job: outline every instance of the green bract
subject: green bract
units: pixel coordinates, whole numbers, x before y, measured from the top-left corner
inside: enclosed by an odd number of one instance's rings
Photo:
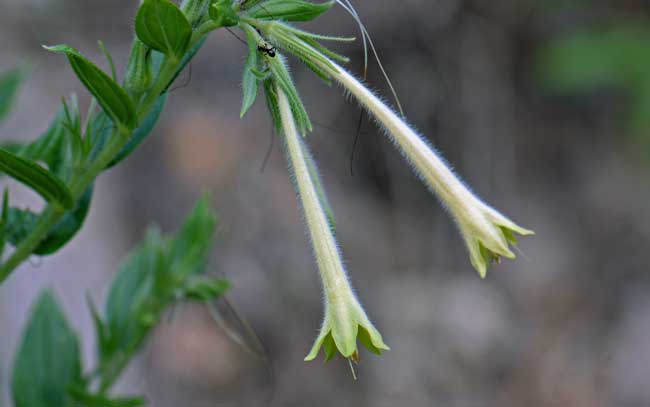
[[[255,73],[258,69],[259,62],[258,47],[254,32],[250,29],[246,30],[248,47],[249,49],[248,57],[244,69],[242,85],[243,93],[243,98],[240,116],[242,118],[254,103],[258,94],[260,78],[257,77]]]
[[[175,4],[168,0],[145,0],[138,11],[136,18],[136,32],[139,39],[148,46],[167,55],[175,57],[179,59],[183,57],[188,48],[192,33],[192,26],[183,13]]]

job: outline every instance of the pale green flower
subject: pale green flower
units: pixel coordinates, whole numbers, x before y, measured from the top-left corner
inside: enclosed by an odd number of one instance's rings
[[[450,169],[438,153],[426,142],[399,116],[371,91],[352,75],[333,62],[329,61],[336,68],[327,70],[342,86],[359,100],[385,129],[387,134],[413,167],[415,171],[450,211],[457,223],[467,246],[472,264],[482,278],[486,277],[487,269],[491,262],[498,262],[501,257],[516,258],[508,246],[516,243],[515,234],[531,236],[534,232],[519,226],[477,198]],[[324,64],[322,69],[329,69]]]
[[[323,346],[327,361],[338,352],[344,357],[355,361],[359,358],[358,354],[357,339],[372,352],[377,354],[389,349],[382,339],[381,335],[371,322],[354,294],[343,265],[341,255],[335,240],[332,223],[325,209],[327,205],[313,164],[297,130],[289,100],[281,87],[276,86],[279,113],[285,137],[287,158],[293,171],[297,194],[301,202],[323,286],[325,302],[325,316],[321,331],[305,361],[313,360]]]

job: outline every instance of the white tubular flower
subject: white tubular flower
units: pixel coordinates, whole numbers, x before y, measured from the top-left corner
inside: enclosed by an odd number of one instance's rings
[[[437,152],[429,145],[400,117],[371,91],[352,75],[330,60],[335,70],[324,68],[373,115],[380,124],[384,126],[388,135],[405,157],[412,165],[415,171],[451,212],[459,227],[469,251],[471,262],[481,277],[485,278],[490,263],[499,261],[501,256],[508,258],[515,258],[515,254],[510,250],[509,245],[516,243],[515,233],[522,235],[533,235],[533,231],[520,227],[476,197],[449,168]]]
[[[380,334],[370,321],[355,295],[349,282],[333,232],[324,209],[322,196],[318,191],[314,171],[310,171],[308,152],[297,130],[291,107],[287,97],[283,90],[278,85],[277,90],[279,112],[285,137],[287,159],[293,172],[297,194],[301,202],[324,289],[325,299],[325,316],[320,333],[305,361],[311,361],[317,356],[322,346],[328,361],[338,352],[347,359],[358,360],[357,339],[372,352],[380,354],[382,350],[388,350]]]

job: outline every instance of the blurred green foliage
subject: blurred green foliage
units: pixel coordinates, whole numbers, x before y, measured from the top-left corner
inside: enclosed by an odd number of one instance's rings
[[[650,23],[622,21],[604,27],[582,28],[556,39],[542,48],[538,55],[536,74],[539,81],[547,90],[564,94],[582,94],[607,89],[621,91],[629,98],[625,128],[635,135],[646,135],[650,129]]]
[[[166,237],[156,228],[150,229],[143,243],[135,249],[122,266],[111,286],[103,317],[89,299],[89,306],[96,327],[98,365],[88,373],[82,374],[79,339],[68,323],[64,314],[52,293],[46,291],[35,306],[14,363],[12,388],[14,401],[17,406],[33,407],[112,406],[128,406],[141,405],[145,402],[140,397],[112,398],[107,393],[132,359],[143,347],[146,339],[168,308],[184,301],[210,302],[221,296],[229,287],[228,281],[205,276],[207,259],[211,250],[216,227],[216,217],[210,206],[208,197],[204,196],[195,207],[178,234]]]

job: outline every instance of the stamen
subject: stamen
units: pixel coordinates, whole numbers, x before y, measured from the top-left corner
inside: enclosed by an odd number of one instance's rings
[[[349,366],[354,380],[356,381],[357,379],[356,373],[354,367],[352,363],[352,357],[354,357],[354,353],[348,360]],[[357,363],[358,363],[358,359],[357,357],[357,361],[354,362]],[[358,357],[358,353],[357,356]]]

